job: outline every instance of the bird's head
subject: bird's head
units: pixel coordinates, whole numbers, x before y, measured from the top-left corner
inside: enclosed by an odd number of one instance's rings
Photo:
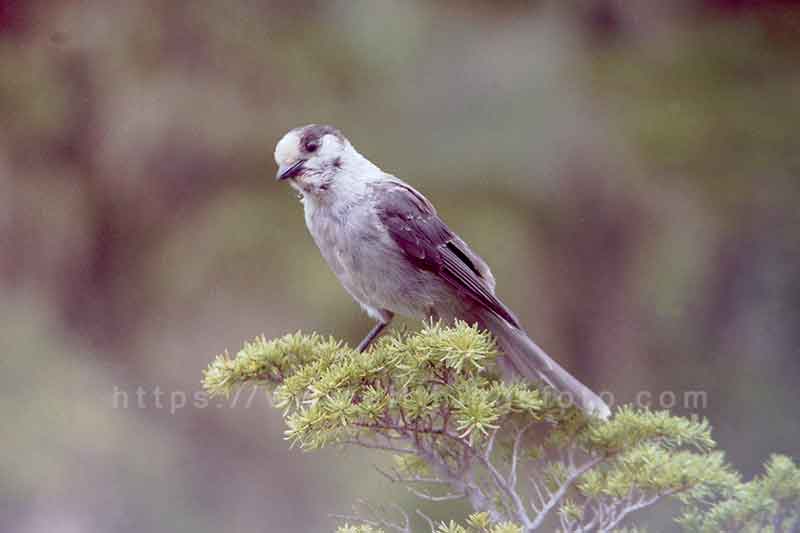
[[[344,168],[360,157],[340,131],[332,126],[313,124],[296,128],[288,132],[277,144],[274,155],[278,168],[276,179],[281,181],[288,180],[293,187],[305,194],[319,195],[325,193],[343,173]]]

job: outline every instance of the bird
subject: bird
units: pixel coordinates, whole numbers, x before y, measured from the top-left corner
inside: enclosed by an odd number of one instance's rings
[[[277,167],[276,180],[290,183],[302,201],[306,225],[321,254],[343,287],[376,323],[356,348],[364,352],[390,323],[395,315],[451,323],[458,320],[477,325],[492,334],[502,354],[498,359],[504,378],[543,382],[557,391],[560,400],[572,402],[588,415],[606,419],[610,416],[610,408],[599,396],[564,369],[530,338],[515,315],[495,294],[496,281],[487,263],[441,219],[431,202],[408,183],[384,171],[356,150],[338,128],[322,124],[310,124],[289,130],[277,143],[274,154]]]

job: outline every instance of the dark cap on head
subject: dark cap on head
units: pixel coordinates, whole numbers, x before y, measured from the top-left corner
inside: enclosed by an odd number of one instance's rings
[[[307,147],[319,142],[320,139],[326,135],[330,134],[336,136],[339,140],[344,140],[344,137],[338,129],[330,125],[311,124],[298,128],[300,131],[300,143],[302,147]]]

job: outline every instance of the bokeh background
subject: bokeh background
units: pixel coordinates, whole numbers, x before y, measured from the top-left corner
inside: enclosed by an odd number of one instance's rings
[[[272,1],[1,1],[0,10],[0,530],[9,532],[206,531],[323,532],[334,527],[328,513],[345,512],[358,496],[415,507],[415,501],[368,467],[379,458],[357,451],[308,453],[287,448],[281,419],[261,394],[221,403],[201,396],[201,372],[214,355],[260,333],[271,337],[299,329],[334,334],[356,343],[371,325],[327,270],[304,226],[300,205],[287,186],[274,182],[273,145],[287,129],[310,122],[334,123],[371,159],[425,191],[447,221],[494,267],[500,294],[539,342],[585,382],[624,403],[649,390],[653,404],[676,402],[675,412],[708,417],[731,462],[749,478],[773,451],[800,457],[800,9],[795,3],[746,0],[467,2]],[[671,530],[668,505],[647,513],[658,530]],[[438,518],[461,517],[463,505],[426,510]],[[685,405],[686,391],[705,391],[706,405]]]

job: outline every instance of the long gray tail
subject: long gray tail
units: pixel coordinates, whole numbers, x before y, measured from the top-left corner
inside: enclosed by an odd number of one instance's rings
[[[520,329],[511,326],[508,322],[487,310],[480,314],[482,325],[493,334],[499,347],[506,356],[499,359],[502,366],[509,367],[515,373],[531,381],[543,381],[558,392],[566,396],[586,413],[606,419],[610,416],[610,409],[600,397],[574,377],[549,356]]]

